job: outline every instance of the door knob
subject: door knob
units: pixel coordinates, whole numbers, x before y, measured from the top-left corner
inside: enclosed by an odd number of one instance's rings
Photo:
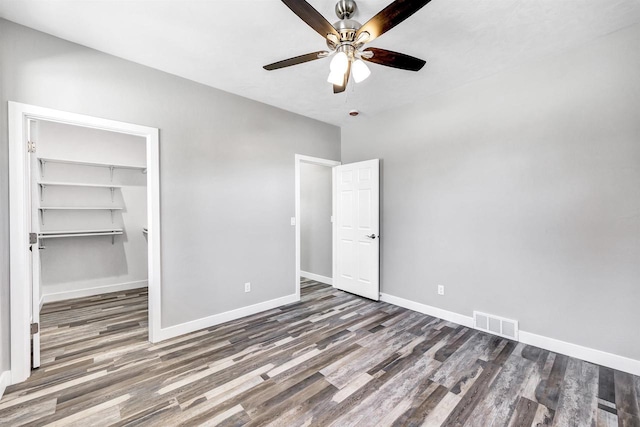
[[[374,234],[369,234],[371,235],[367,235],[365,236],[371,239],[375,239],[377,236]]]

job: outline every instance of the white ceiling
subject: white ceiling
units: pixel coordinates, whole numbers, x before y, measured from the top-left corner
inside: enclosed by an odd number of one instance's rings
[[[263,65],[290,57],[327,48],[323,38],[292,13],[284,4],[276,0],[75,0],[0,0],[0,16],[23,25],[120,57],[335,125],[342,125],[354,119],[347,114],[350,109],[359,109],[362,115],[371,115],[425,98],[434,93],[454,88],[495,73],[590,41],[598,37],[640,21],[640,0],[434,0],[407,20],[370,44],[373,46],[402,52],[427,60],[427,65],[417,73],[370,64],[372,75],[368,80],[356,85],[352,82],[345,93],[335,95],[326,80],[329,64],[326,59],[269,72],[262,69]],[[364,23],[392,0],[359,0],[355,19]],[[309,0],[331,23],[337,20],[333,9],[337,0]]]

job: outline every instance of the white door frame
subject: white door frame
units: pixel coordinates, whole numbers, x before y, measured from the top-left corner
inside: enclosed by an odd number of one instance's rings
[[[26,141],[26,129],[27,119],[43,120],[117,132],[146,138],[147,197],[148,259],[149,321],[149,341],[154,342],[160,339],[161,317],[161,267],[159,183],[159,129],[99,118],[14,102],[8,102],[10,204],[10,287],[11,385],[26,380],[30,374],[30,335],[29,324],[30,304],[28,288],[23,284],[28,283],[29,260],[28,255],[28,235],[30,227],[26,220],[30,202],[28,195],[29,178],[27,166],[28,157]]]
[[[308,163],[332,168],[332,182],[334,178],[333,167],[341,164],[340,161],[331,160],[303,155],[295,154],[295,238],[296,240],[295,245],[296,261],[295,282],[296,298],[300,300],[300,286],[301,268],[300,264],[301,256],[301,241],[300,218],[300,202],[301,196],[300,173],[301,163]],[[332,276],[335,276],[335,232],[336,234],[335,222],[332,222]],[[332,183],[332,218],[335,218],[335,194],[333,182]]]

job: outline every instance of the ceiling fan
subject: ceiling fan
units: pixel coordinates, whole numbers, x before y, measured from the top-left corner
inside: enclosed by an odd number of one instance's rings
[[[374,47],[362,49],[365,44],[372,41],[409,17],[427,4],[431,0],[395,0],[363,25],[351,18],[356,10],[357,6],[354,0],[339,0],[335,8],[339,20],[333,26],[315,9],[306,0],[282,0],[292,11],[318,33],[325,38],[329,51],[319,51],[298,56],[266,65],[264,69],[270,71],[328,57],[332,57],[328,82],[332,83],[334,94],[345,91],[351,73],[357,84],[367,78],[371,72],[363,61],[411,71],[418,71],[425,65],[425,61],[408,55]]]

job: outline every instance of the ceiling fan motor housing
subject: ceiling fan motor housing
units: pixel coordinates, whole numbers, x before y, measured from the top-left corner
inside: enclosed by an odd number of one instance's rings
[[[360,23],[354,20],[349,19],[337,21],[334,25],[335,29],[340,33],[340,42],[354,41],[357,30],[361,27]]]
[[[335,7],[335,12],[339,19],[349,19],[356,12],[357,8],[356,2],[353,0],[339,0]]]

